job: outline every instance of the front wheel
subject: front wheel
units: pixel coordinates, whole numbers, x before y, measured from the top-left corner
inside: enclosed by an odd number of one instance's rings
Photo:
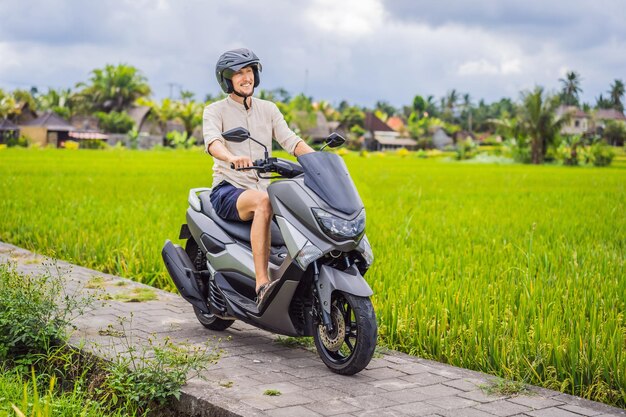
[[[360,297],[341,292],[334,292],[332,299],[331,310],[332,332],[328,332],[323,324],[319,324],[314,334],[314,339],[317,350],[323,362],[335,373],[346,375],[356,374],[368,365],[374,353],[377,337],[377,324],[374,310],[369,297]]]
[[[232,325],[234,321],[232,320],[224,320],[210,313],[204,313],[198,308],[194,306],[194,312],[199,322],[207,329],[221,331],[226,329]],[[185,250],[195,268],[199,271],[205,269],[207,269],[205,263],[206,259],[204,253],[199,248],[193,237],[187,240]],[[206,297],[206,289],[204,289],[205,284],[202,282],[198,282],[204,297]]]

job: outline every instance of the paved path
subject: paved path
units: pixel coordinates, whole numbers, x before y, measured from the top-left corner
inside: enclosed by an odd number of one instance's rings
[[[87,350],[94,346],[111,351],[121,343],[119,337],[102,335],[109,325],[119,329],[118,318],[133,315],[131,333],[138,343],[144,342],[152,335],[200,344],[215,336],[224,339],[221,343],[224,353],[219,361],[206,372],[206,380],[195,379],[185,386],[179,405],[180,410],[196,416],[408,416],[457,416],[461,417],[528,416],[539,417],[626,416],[626,411],[552,391],[531,387],[529,393],[511,396],[487,395],[480,387],[490,385],[494,377],[394,352],[390,352],[375,358],[367,369],[352,377],[339,376],[329,371],[315,353],[302,348],[286,347],[276,341],[277,337],[269,333],[238,322],[225,332],[212,332],[200,326],[187,302],[175,294],[158,291],[158,300],[138,303],[111,301],[102,302],[76,321],[78,331],[73,340],[85,339]],[[143,286],[128,280],[59,261],[55,265],[67,279],[67,288],[71,291],[103,291],[112,294]],[[51,262],[28,251],[0,242],[0,263],[13,262],[21,273],[40,274],[51,268]],[[84,289],[88,282],[94,283],[94,277],[99,277],[104,289]],[[280,396],[263,395],[268,388],[280,391]]]

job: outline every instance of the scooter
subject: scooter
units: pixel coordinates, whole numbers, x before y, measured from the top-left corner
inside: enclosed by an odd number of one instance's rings
[[[274,215],[271,225],[270,280],[278,280],[260,306],[255,301],[255,275],[250,239],[251,222],[233,222],[222,219],[215,212],[210,201],[210,188],[190,189],[185,223],[181,228],[179,238],[186,239],[185,249],[167,240],[162,251],[162,256],[168,271],[182,297],[192,304],[197,319],[205,327],[212,330],[226,330],[236,319],[277,334],[297,337],[312,336],[318,353],[325,365],[337,374],[352,375],[366,368],[374,353],[377,337],[377,323],[370,297],[373,292],[363,277],[373,262],[373,253],[365,232],[365,209],[342,158],[333,153],[319,151],[299,156],[298,163],[269,156],[265,146],[250,136],[245,128],[235,128],[221,134],[225,140],[234,142],[253,141],[265,148],[264,158],[254,161],[252,167],[260,178],[281,178],[269,184],[268,193]],[[346,140],[334,132],[327,139],[323,148],[341,146]]]

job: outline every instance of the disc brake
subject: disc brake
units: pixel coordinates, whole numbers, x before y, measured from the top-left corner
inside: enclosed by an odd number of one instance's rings
[[[333,304],[331,308],[331,317],[333,328],[333,332],[328,332],[326,328],[323,324],[318,326],[318,330],[320,337],[320,339],[324,347],[330,351],[335,352],[340,349],[344,342],[346,334],[345,319],[342,312],[336,304]]]

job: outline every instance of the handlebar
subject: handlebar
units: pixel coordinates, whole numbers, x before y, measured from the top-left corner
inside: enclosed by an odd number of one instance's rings
[[[264,178],[276,178],[283,177],[292,178],[303,173],[302,167],[298,164],[285,160],[273,157],[271,158],[255,160],[252,166],[241,168],[235,168],[231,162],[231,168],[238,171],[249,170],[256,170],[262,173],[267,173],[274,172],[280,175],[273,177],[259,177]]]

